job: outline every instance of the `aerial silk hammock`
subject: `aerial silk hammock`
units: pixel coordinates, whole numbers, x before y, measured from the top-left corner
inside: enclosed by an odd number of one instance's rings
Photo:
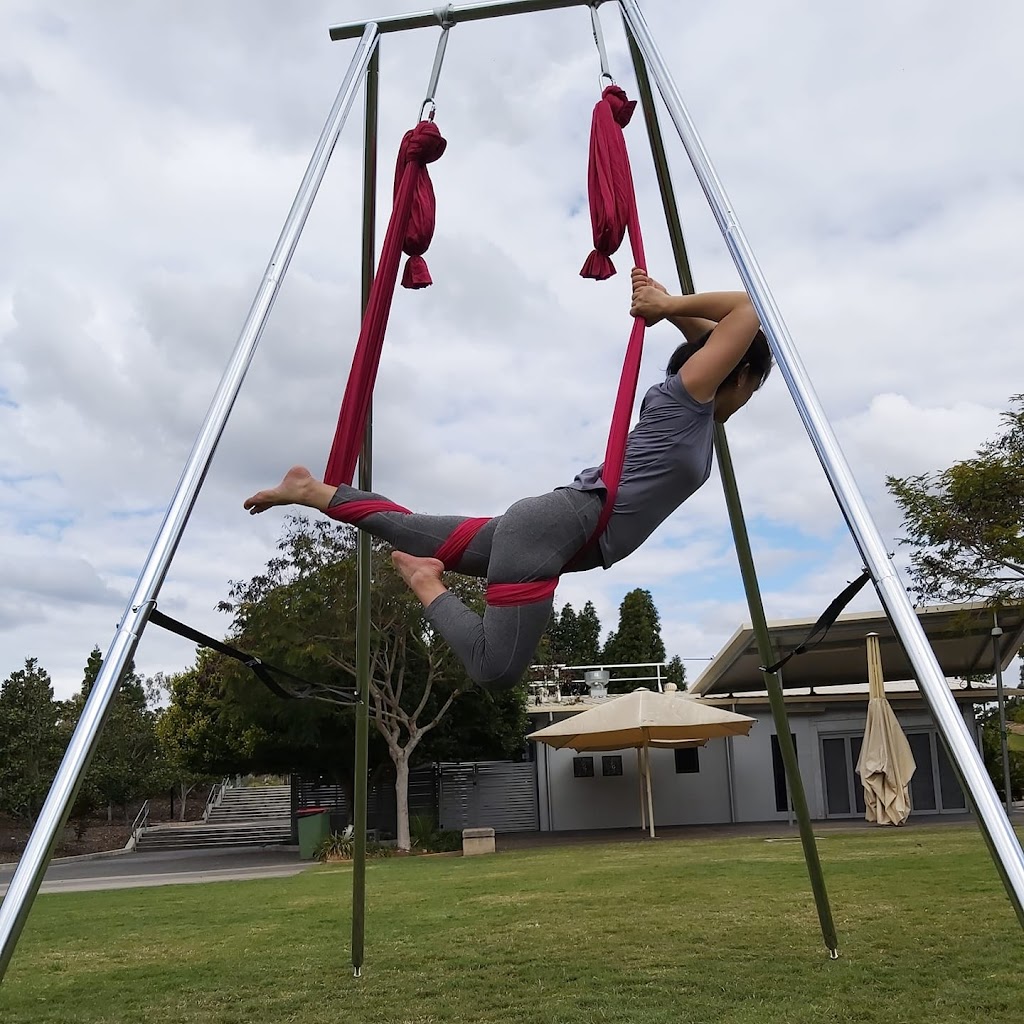
[[[324,478],[329,485],[351,484],[360,451],[403,251],[409,256],[402,279],[403,288],[424,288],[432,283],[424,257],[434,233],[436,202],[427,166],[442,156],[447,144],[433,120],[423,120],[405,134],[399,150],[395,176],[393,209],[363,320]],[[623,131],[636,106],[616,84],[605,89],[592,114],[588,176],[588,186],[594,246],[580,273],[585,278],[604,281],[616,272],[611,260],[628,231],[634,266],[646,268],[632,177]],[[598,525],[575,559],[597,542],[614,510],[643,350],[645,322],[637,316],[629,339],[613,411],[602,472],[607,493]],[[558,578],[526,583],[490,583],[485,599],[490,606],[516,606],[548,599],[558,584]],[[461,523],[434,554],[447,568],[456,564],[475,536],[490,518],[473,518]],[[410,513],[408,509],[387,500],[370,499],[347,502],[327,510],[327,516],[352,524],[376,512]]]

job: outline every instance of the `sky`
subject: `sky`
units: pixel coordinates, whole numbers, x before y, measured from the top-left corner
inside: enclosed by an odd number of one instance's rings
[[[107,650],[237,337],[356,44],[328,40],[330,24],[412,11],[398,0],[189,1],[163,6],[104,0],[84,5],[8,0],[0,8],[0,679],[36,656],[62,698],[77,690],[90,649]],[[900,519],[884,478],[945,468],[994,434],[1011,395],[1024,390],[1024,355],[1015,314],[1024,270],[1024,136],[1019,132],[1024,8],[1014,4],[749,2],[648,0],[643,8],[882,536],[904,568]],[[619,275],[601,284],[577,276],[591,245],[585,185],[590,114],[601,84],[586,8],[457,26],[451,33],[435,115],[449,149],[431,169],[438,205],[431,289],[397,294],[374,400],[374,488],[420,511],[487,516],[601,461],[627,333],[629,255],[616,257]],[[164,612],[220,637],[231,625],[216,603],[273,557],[286,512],[248,517],[240,503],[296,462],[323,471],[358,330],[362,99],[356,101],[159,598]],[[862,565],[779,372],[727,428],[769,619],[816,616]],[[629,589],[649,588],[660,611],[667,652],[682,656],[692,679],[748,616],[717,472],[636,554],[609,570],[563,577],[555,604],[594,602],[607,631]],[[432,28],[382,39],[379,240],[384,234],[397,143],[419,114],[439,33]],[[662,117],[697,288],[736,289],[740,281],[677,137]],[[671,283],[671,255],[641,118],[627,129],[651,274]],[[193,645],[150,627],[135,654],[139,672],[176,672],[193,663]],[[637,92],[617,11],[607,3],[602,14],[613,75],[632,96]],[[638,397],[657,380],[679,335],[666,324],[649,331]],[[852,609],[879,607],[870,587]]]

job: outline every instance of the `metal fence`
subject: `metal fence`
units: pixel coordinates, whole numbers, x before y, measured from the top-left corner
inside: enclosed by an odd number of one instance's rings
[[[409,810],[411,816],[422,815],[433,818],[440,828],[460,830],[469,827],[493,827],[496,832],[534,831],[539,829],[536,768],[534,763],[500,762],[455,763],[426,764],[411,769],[409,781]],[[331,828],[340,832],[351,820],[351,794],[345,785],[330,779],[293,774],[291,778],[293,829],[297,810],[320,806],[331,811]],[[367,829],[384,838],[393,837],[398,829],[394,771],[392,767],[378,774],[367,788]]]

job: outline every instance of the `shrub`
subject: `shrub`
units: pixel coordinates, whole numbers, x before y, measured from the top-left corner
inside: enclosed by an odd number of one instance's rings
[[[351,860],[354,854],[354,839],[341,833],[334,832],[320,843],[315,852],[314,857],[321,862],[326,862],[330,860]],[[376,841],[368,841],[366,845],[366,858],[389,858],[392,854],[392,847],[387,844]]]

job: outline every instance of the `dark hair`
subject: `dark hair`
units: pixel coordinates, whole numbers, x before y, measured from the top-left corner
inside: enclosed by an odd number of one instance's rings
[[[722,382],[722,387],[734,386],[738,381],[740,372],[746,365],[758,381],[757,388],[761,387],[769,375],[772,365],[772,354],[767,339],[760,329],[753,339],[748,349],[737,365]],[[683,365],[692,355],[703,347],[713,332],[709,331],[695,341],[682,343],[673,353],[666,369],[666,374],[670,376],[678,372]]]

